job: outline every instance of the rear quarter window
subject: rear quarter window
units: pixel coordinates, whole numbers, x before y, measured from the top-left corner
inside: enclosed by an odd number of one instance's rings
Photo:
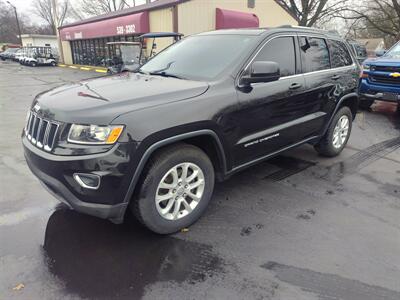
[[[323,38],[308,37],[300,37],[300,48],[302,63],[303,73],[307,73],[321,70],[330,69],[330,57],[328,48],[326,43]]]
[[[332,68],[334,68],[352,65],[353,61],[352,60],[351,54],[349,53],[348,49],[344,43],[340,41],[333,40],[329,40],[329,46],[331,54],[331,60]]]

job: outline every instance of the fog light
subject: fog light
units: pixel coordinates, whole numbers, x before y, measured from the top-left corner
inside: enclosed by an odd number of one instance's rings
[[[100,185],[100,176],[98,175],[82,173],[75,173],[74,172],[73,177],[79,185],[85,188],[90,189],[98,189]]]

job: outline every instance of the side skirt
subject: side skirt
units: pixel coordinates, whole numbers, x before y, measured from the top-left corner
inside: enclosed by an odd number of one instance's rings
[[[321,136],[311,136],[311,137],[296,143],[292,145],[288,146],[276,151],[243,164],[235,167],[231,170],[226,173],[225,179],[229,178],[229,177],[235,173],[243,170],[256,164],[269,159],[280,154],[280,153],[307,143],[312,143],[317,141],[320,137]]]

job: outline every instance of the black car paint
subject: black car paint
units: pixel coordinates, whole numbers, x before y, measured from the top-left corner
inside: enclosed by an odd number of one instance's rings
[[[250,62],[252,57],[264,43],[275,36],[288,35],[310,35],[325,38],[339,38],[310,30],[280,28],[265,30],[240,30],[224,31],[228,34],[250,34],[258,36],[253,46],[243,60],[229,69],[225,75],[212,82],[193,81],[134,73],[129,73],[90,80],[57,88],[40,95],[34,100],[31,109],[38,103],[41,108],[39,113],[44,117],[62,122],[62,127],[57,138],[58,142],[50,154],[37,149],[22,135],[26,159],[33,172],[50,190],[78,210],[112,220],[117,223],[121,222],[147,160],[160,147],[180,141],[195,143],[197,138],[202,137],[204,151],[212,156],[218,179],[224,179],[235,172],[292,147],[308,142],[315,144],[324,133],[333,115],[342,101],[352,101],[355,108],[358,100],[356,94],[359,69],[356,63],[349,67],[333,69],[291,76],[269,83],[255,84],[251,87],[243,87],[240,83],[241,72]],[[105,125],[112,124],[125,125],[123,134],[114,146],[90,146],[67,143],[66,138],[71,123]],[[71,176],[76,172],[100,174],[101,185],[99,190],[83,189]],[[300,63],[296,69],[300,73],[302,67]],[[89,209],[97,205],[104,206],[97,209]],[[205,34],[223,34],[223,31]],[[254,143],[246,148],[245,143]]]

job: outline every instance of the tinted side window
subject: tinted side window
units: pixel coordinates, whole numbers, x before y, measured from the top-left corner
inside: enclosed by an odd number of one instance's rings
[[[303,71],[304,73],[322,70],[329,69],[330,67],[330,63],[329,52],[325,40],[320,38],[302,37],[300,39],[300,44],[302,61]]]
[[[287,76],[294,75],[296,72],[296,60],[294,42],[294,37],[278,37],[268,42],[257,55],[254,61],[272,61],[278,63],[280,67],[280,72],[282,77]]]
[[[339,41],[331,40],[329,41],[330,47],[331,56],[332,64],[332,68],[334,68],[346,66],[353,64],[351,56],[345,44]]]

